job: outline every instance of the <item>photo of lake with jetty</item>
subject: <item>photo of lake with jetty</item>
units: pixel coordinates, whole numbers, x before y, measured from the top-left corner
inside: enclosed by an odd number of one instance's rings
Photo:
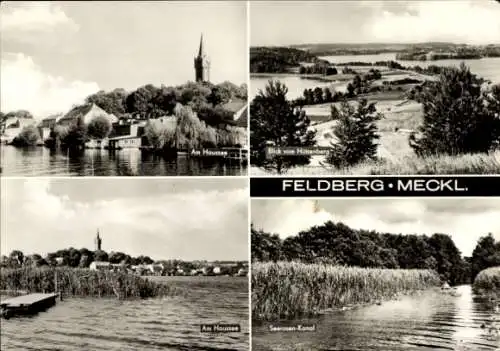
[[[451,174],[500,174],[500,26],[497,19],[500,15],[500,5],[497,1],[411,1],[257,2],[251,2],[250,90],[251,175],[316,175]],[[269,147],[277,148],[318,149],[312,156],[271,155],[267,152]],[[451,13],[456,20],[443,22],[438,13]],[[461,22],[474,23],[472,30]],[[258,23],[269,23],[265,27]]]
[[[1,217],[0,300],[1,322],[0,349],[6,350],[249,350],[249,285],[247,180],[235,178],[178,179],[100,178],[45,179],[37,178],[1,178]]]
[[[442,199],[346,199],[253,199],[251,205],[251,268],[252,350],[472,350],[497,350],[500,343],[500,228],[497,219],[500,212],[500,202],[498,198]]]
[[[0,175],[5,176],[239,176],[247,174],[248,152],[248,115],[246,2],[205,2],[195,5],[191,2],[151,2],[143,4],[131,2],[104,2],[99,6],[82,1],[70,2],[7,2],[2,6],[0,148]],[[171,35],[154,35],[165,31],[164,23],[184,28]]]

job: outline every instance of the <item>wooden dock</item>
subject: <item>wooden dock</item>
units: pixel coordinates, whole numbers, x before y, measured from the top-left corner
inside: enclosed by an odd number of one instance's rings
[[[44,310],[55,305],[57,297],[62,296],[58,293],[33,293],[28,295],[20,296],[0,301],[1,316],[8,319],[9,318],[16,315],[27,315],[36,313]]]

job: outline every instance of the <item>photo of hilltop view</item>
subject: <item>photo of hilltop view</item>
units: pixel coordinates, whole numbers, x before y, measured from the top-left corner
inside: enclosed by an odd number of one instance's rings
[[[197,4],[190,2],[101,2],[98,7],[93,3],[77,2],[3,2],[1,9],[1,105],[0,126],[1,176],[209,176],[242,175],[247,173],[247,58],[246,4],[239,2],[205,2]]]
[[[248,218],[247,183],[245,179],[228,178],[178,179],[117,178],[1,178],[0,310],[1,326],[0,349],[5,350],[50,350],[59,349],[80,351],[97,350],[248,350],[249,337]],[[233,330],[202,332],[202,325],[233,325]]]
[[[256,175],[289,174],[298,175],[391,174],[500,174],[500,2],[482,0],[478,1],[412,1],[250,2],[250,122],[251,174]],[[302,149],[310,152],[270,154],[270,148]]]
[[[500,343],[500,227],[497,219],[500,213],[500,202],[498,198],[435,199],[344,199],[253,199],[251,205],[251,276],[252,350],[454,350],[495,351]]]

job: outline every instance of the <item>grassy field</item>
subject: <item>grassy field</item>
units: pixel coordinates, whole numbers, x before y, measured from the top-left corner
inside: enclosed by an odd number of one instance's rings
[[[316,165],[305,167],[296,167],[288,170],[286,175],[388,175],[392,174],[401,175],[418,175],[439,174],[444,175],[467,174],[486,174],[484,175],[500,174],[500,150],[489,154],[469,154],[458,156],[450,156],[444,155],[421,158],[413,155],[391,160],[385,159],[374,161],[367,161],[356,166],[342,169],[319,165],[316,159]],[[258,176],[270,175],[273,174],[256,167],[251,167],[251,175]]]
[[[87,269],[69,268],[64,267],[58,268],[44,267],[36,268],[27,267],[16,269],[0,269],[0,290],[7,290],[14,291],[23,290],[31,293],[36,292],[56,292],[55,281],[57,275],[57,292],[62,292],[64,296],[105,297],[117,297],[121,299],[134,298],[142,298],[168,296],[178,295],[182,293],[182,290],[174,286],[163,284],[122,272],[100,271],[95,271]]]
[[[252,315],[255,320],[269,320],[281,318],[294,318],[302,316],[319,314],[327,310],[352,307],[394,298],[401,294],[406,294],[436,286],[441,282],[435,271],[425,270],[374,269],[325,265],[321,264],[305,264],[293,262],[280,262],[276,263],[256,263],[252,265]]]
[[[500,298],[500,266],[499,266],[486,269],[480,272],[476,277],[473,283],[473,288],[476,293],[482,295],[495,295]]]

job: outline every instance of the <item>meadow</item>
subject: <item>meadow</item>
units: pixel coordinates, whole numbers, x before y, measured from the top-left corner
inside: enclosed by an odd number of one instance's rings
[[[61,292],[64,296],[87,297],[117,297],[121,299],[159,297],[180,295],[183,291],[177,287],[153,281],[124,272],[102,271],[97,271],[86,269],[63,267],[39,267],[35,268],[26,267],[0,270],[0,290],[7,291],[48,292]]]
[[[256,263],[252,265],[252,317],[257,320],[288,319],[320,314],[329,310],[349,308],[395,298],[402,294],[408,294],[439,285],[441,280],[433,270],[380,269],[337,266],[322,264],[307,264],[295,262],[281,262],[269,263]]]
[[[497,295],[500,299],[500,266],[496,266],[481,271],[476,277],[473,283],[473,288],[475,293],[482,295]]]

